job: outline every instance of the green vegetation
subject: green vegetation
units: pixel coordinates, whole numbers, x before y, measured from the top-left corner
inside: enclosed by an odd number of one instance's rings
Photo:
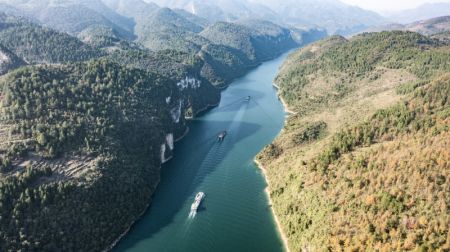
[[[289,31],[269,22],[260,22],[264,24],[251,28],[243,25],[221,22],[219,22],[204,29],[201,25],[192,23],[175,12],[167,9],[162,9],[152,13],[151,18],[144,19],[142,25],[138,25],[137,32],[139,35],[139,41],[148,48],[155,50],[165,50],[169,49],[182,51],[199,55],[205,63],[202,73],[203,77],[209,80],[216,86],[225,86],[233,79],[240,76],[263,61],[274,57],[288,49],[297,45],[292,38]]]
[[[0,9],[5,12],[17,16],[28,17],[40,24],[73,35],[77,35],[87,29],[100,26],[114,30],[123,39],[134,39],[133,31],[134,23],[131,19],[122,16],[107,7],[102,0],[73,0],[51,1],[38,1],[8,0],[3,3]]]
[[[9,50],[0,44],[0,75],[2,75],[6,73],[11,70],[13,70],[17,68],[26,64],[23,60],[18,57],[13,53]]]
[[[82,41],[94,47],[99,48],[111,47],[116,46],[120,47],[127,42],[123,41],[125,40],[121,40],[119,35],[112,29],[108,27],[104,26],[92,26],[85,29],[80,33],[76,36]]]
[[[194,55],[174,50],[168,50],[156,52],[152,52],[148,50],[138,49],[132,50],[121,50],[115,51],[107,56],[108,59],[122,65],[132,68],[136,68],[146,70],[151,70],[175,80],[181,80],[186,74],[190,74],[194,75],[199,73],[203,63],[199,58]]]
[[[248,21],[241,24],[221,22],[209,26],[199,34],[210,42],[203,46],[200,54],[206,63],[204,72],[210,74],[213,78],[217,79],[219,85],[227,84],[231,80],[240,76],[251,68],[266,60],[273,58],[285,51],[298,45],[291,36],[290,31],[270,22],[264,21]]]
[[[190,21],[177,13],[167,8],[161,8],[152,12],[151,12],[146,16],[134,15],[137,21],[136,33],[138,37],[138,41],[147,48],[154,50],[163,50],[170,49],[193,53],[200,51],[201,46],[208,43],[207,39],[204,38],[198,34],[203,28],[199,25]]]
[[[289,118],[281,136],[257,157],[267,170],[275,211],[288,238],[290,247],[293,251],[306,250],[354,251],[369,250],[421,250],[444,251],[450,249],[448,237],[450,195],[448,190],[450,174],[450,167],[448,163],[450,127],[449,101],[450,85],[450,50],[447,45],[415,33],[407,32],[384,32],[360,35],[348,41],[340,37],[334,37],[314,44],[291,55],[282,68],[276,83],[282,88],[280,93],[292,110],[299,112]]]
[[[176,132],[183,124],[175,125],[170,114],[170,109],[164,97],[176,94],[177,87],[174,82],[155,74],[140,70],[125,68],[103,60],[52,67],[28,67],[10,73],[5,80],[2,95],[2,149],[3,171],[0,175],[0,249],[4,251],[27,250],[97,251],[109,246],[144,210],[159,179],[160,147],[167,133]],[[9,175],[6,165],[25,163],[35,159],[30,165],[9,167],[14,169],[15,175]],[[77,173],[69,173],[73,162],[78,163]],[[88,158],[93,162],[78,162],[77,156]],[[36,158],[41,156],[47,159]]]
[[[159,8],[147,3],[137,2],[134,6],[140,6],[139,9],[132,7],[127,8],[119,2],[110,6],[117,6],[119,12],[136,20],[136,33],[138,37],[137,41],[149,49],[156,51],[175,50],[199,55],[205,63],[201,75],[215,85],[222,87],[227,85],[231,80],[244,74],[249,69],[258,65],[263,61],[274,57],[289,49],[298,45],[291,36],[290,30],[286,29],[267,21],[246,21],[241,24],[220,22],[211,25],[205,20],[179,10],[171,10],[167,8]],[[306,32],[298,36],[307,38],[310,34]]]
[[[101,55],[100,52],[65,33],[58,32],[50,29],[41,27],[27,21],[0,13],[0,43],[28,63],[58,63],[88,60]]]
[[[225,45],[232,48],[237,49],[242,51],[250,61],[256,61],[257,59],[255,49],[252,43],[251,38],[252,33],[251,29],[241,25],[228,23],[224,22],[219,22],[209,27],[202,32],[202,36],[213,42],[215,44]]]
[[[202,51],[199,52],[199,56],[203,59],[205,63],[202,69],[202,75],[209,79],[218,86],[225,86],[233,79],[244,74],[251,68],[255,66],[245,55],[244,53],[240,51],[226,46],[209,44],[202,47]]]
[[[226,46],[240,51],[253,63],[258,63],[268,59],[270,59],[285,51],[298,45],[292,38],[289,30],[267,21],[257,21],[248,21],[241,24],[218,22],[208,27],[200,33],[201,35],[206,38],[214,44]]]
[[[5,81],[2,104],[4,123],[14,125],[11,132],[21,134],[25,139],[32,138],[36,140],[35,149],[50,157],[72,150],[100,151],[111,145],[106,143],[108,136],[118,140],[117,132],[125,131],[117,125],[120,120],[142,117],[149,119],[160,104],[163,108],[164,93],[170,96],[170,86],[166,87],[166,91],[162,93],[164,89],[157,90],[158,86],[164,86],[167,80],[138,70],[121,70],[118,66],[104,61],[85,64],[73,64],[62,67],[47,67],[25,68],[10,74]],[[133,96],[141,95],[159,102],[152,104],[147,100],[140,100]],[[163,114],[164,110],[157,113]]]
[[[152,52],[145,50],[130,50],[123,51],[117,51],[108,55],[108,59],[124,66],[146,70],[150,70],[159,74],[167,77],[177,82],[184,80],[186,78],[194,78],[201,83],[199,87],[190,87],[181,91],[182,95],[188,102],[187,106],[190,113],[188,116],[192,116],[205,109],[205,107],[215,105],[220,101],[220,91],[211,84],[214,80],[203,77],[202,70],[205,63],[199,57],[190,54],[172,50],[168,50],[156,52]]]
[[[438,17],[427,20],[416,22],[413,23],[406,26],[406,28],[410,31],[417,32],[424,35],[433,35],[441,33],[450,32],[450,16],[441,16],[443,17]]]
[[[288,104],[298,109],[300,113],[306,113],[315,112],[309,109],[323,105],[328,106],[327,102],[341,100],[352,91],[360,80],[367,78],[371,81],[378,79],[383,73],[383,69],[403,69],[414,74],[417,78],[424,79],[428,78],[437,72],[441,72],[449,68],[449,53],[444,50],[433,50],[440,47],[440,43],[427,37],[411,32],[383,32],[361,35],[348,42],[343,37],[334,37],[324,42],[323,49],[317,51],[308,49],[293,55],[289,61],[293,65],[286,64],[278,78],[281,89],[281,94]],[[332,92],[316,93],[313,85],[323,85],[332,90]],[[325,76],[324,83],[314,83],[320,76]],[[297,64],[297,60],[304,61],[304,64]]]
[[[298,131],[292,140],[294,144],[299,145],[304,143],[308,143],[319,139],[323,134],[324,136],[324,131],[326,128],[326,123],[322,121],[311,123],[305,125],[303,130]]]

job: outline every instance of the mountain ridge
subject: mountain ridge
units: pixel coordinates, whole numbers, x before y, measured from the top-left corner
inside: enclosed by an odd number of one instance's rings
[[[435,18],[441,16],[446,16],[450,15],[450,3],[443,2],[441,3],[427,3],[420,6],[416,8],[402,11],[396,12],[389,14],[384,15],[388,18],[399,23],[404,24],[411,23],[415,22],[419,20],[423,20]]]
[[[383,17],[374,12],[368,11],[354,6],[348,5],[336,0],[328,0],[312,1],[308,0],[296,1],[284,1],[282,2],[269,0],[259,1],[243,1],[225,0],[213,2],[209,1],[204,2],[192,0],[175,1],[165,0],[158,0],[155,2],[161,6],[166,6],[176,8],[182,8],[189,12],[203,17],[212,21],[236,21],[249,18],[270,20],[280,25],[289,25],[300,28],[306,27],[311,28],[321,27],[326,29],[329,34],[336,34],[347,35],[367,28],[370,26],[386,22]],[[200,11],[203,6],[205,8],[204,12]]]

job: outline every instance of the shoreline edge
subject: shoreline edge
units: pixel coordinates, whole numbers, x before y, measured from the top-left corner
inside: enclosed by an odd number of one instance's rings
[[[265,189],[265,194],[267,195],[269,204],[277,229],[278,233],[279,234],[282,241],[284,247],[284,251],[289,252],[291,252],[289,245],[288,239],[284,232],[282,228],[281,222],[279,220],[278,216],[277,216],[273,207],[273,202],[271,197],[270,196],[270,181],[267,174],[267,170],[264,167],[261,162],[259,162],[255,157],[254,161],[255,165],[261,170],[264,178],[267,184],[267,186]]]

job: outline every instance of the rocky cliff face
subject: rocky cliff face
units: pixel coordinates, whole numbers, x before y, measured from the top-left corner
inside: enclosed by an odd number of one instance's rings
[[[1,45],[0,46],[0,75],[4,74],[9,71],[17,68],[23,65],[25,65],[25,62],[19,58],[14,54],[10,51]]]

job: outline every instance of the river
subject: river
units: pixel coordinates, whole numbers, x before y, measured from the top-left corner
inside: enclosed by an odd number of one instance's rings
[[[272,83],[287,53],[275,59],[265,63],[234,82],[223,92],[220,105],[200,117],[189,122],[190,132],[182,141],[177,143],[174,158],[162,167],[162,179],[154,195],[150,208],[113,250],[134,252],[163,251],[245,251],[272,252],[283,251],[283,245],[272,215],[265,190],[267,185],[262,173],[253,162],[255,156],[266,145],[273,141],[282,128],[285,118],[285,111],[277,96]],[[198,191],[206,192],[206,196],[195,218],[189,218],[190,207]],[[216,135],[225,129],[229,133],[223,142],[217,142]],[[250,101],[246,100],[246,96],[251,96]]]

